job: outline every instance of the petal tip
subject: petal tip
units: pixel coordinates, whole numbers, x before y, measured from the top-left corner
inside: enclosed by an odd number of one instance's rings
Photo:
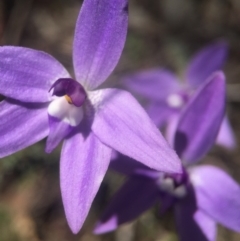
[[[48,147],[50,146],[46,146],[45,149],[45,153],[50,154],[53,150]]]
[[[67,222],[70,229],[73,234],[79,234],[77,233],[81,230],[83,223],[81,219],[79,219],[75,216],[73,217],[72,215],[71,220],[67,214],[66,216]]]
[[[99,221],[95,226],[93,233],[97,235],[102,234],[113,231],[117,228],[117,217],[115,216],[113,216],[105,222],[103,222]]]
[[[173,153],[171,157],[172,161],[171,164],[172,164],[166,172],[165,170],[165,172],[173,174],[182,174],[184,172],[184,168],[183,167],[182,162],[175,150],[172,149],[172,153]],[[162,169],[158,171],[163,171]]]
[[[75,235],[80,231],[81,227],[75,226],[69,224],[69,227],[73,234],[75,234]]]
[[[207,46],[208,48],[215,47],[215,49],[223,50],[227,52],[229,47],[229,44],[227,40],[223,39],[220,39]]]
[[[214,73],[213,74],[214,77],[217,77],[222,80],[225,81],[225,75],[223,71],[219,70],[220,71],[217,71]]]
[[[208,79],[208,83],[211,85],[215,85],[216,88],[221,88],[217,90],[219,90],[222,89],[225,93],[225,88],[226,80],[225,75],[223,71],[217,71],[213,73]]]

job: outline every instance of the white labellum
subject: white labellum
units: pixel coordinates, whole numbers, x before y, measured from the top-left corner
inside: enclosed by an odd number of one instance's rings
[[[55,99],[49,104],[48,109],[48,114],[63,121],[64,122],[72,126],[77,126],[82,121],[84,113],[83,112],[83,107],[77,107],[72,104],[69,104],[65,97],[63,96]]]

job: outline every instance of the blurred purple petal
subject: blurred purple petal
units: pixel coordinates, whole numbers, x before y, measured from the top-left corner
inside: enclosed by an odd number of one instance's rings
[[[170,146],[174,147],[174,142],[176,131],[178,124],[181,112],[179,110],[178,114],[177,112],[169,118],[168,124],[167,124],[165,132],[165,137],[168,142],[170,145]]]
[[[164,192],[161,192],[160,195],[160,208],[159,212],[161,216],[165,214],[174,204],[176,201],[175,197]]]
[[[198,52],[192,59],[187,69],[186,76],[186,78],[188,82],[192,87],[196,88],[204,82],[212,73],[216,71],[221,70],[226,60],[228,52],[228,45],[226,42],[222,41],[209,45]]]
[[[75,72],[77,80],[81,83],[88,89],[94,89],[107,79],[113,70],[118,62],[126,39],[128,19],[128,0],[116,0],[112,1],[106,0],[87,0],[89,1],[84,1],[76,25],[73,52],[73,59]]]
[[[109,167],[113,170],[127,176],[135,175],[139,175],[155,180],[159,177],[159,172],[149,168],[141,163],[127,156],[118,153],[118,157],[110,162],[110,166]]]
[[[88,213],[94,198],[98,190],[109,165],[112,150],[103,144],[91,133],[85,136],[78,132],[64,141],[61,157],[60,168],[60,180],[63,203],[67,220],[70,227],[73,233],[77,233],[80,229]]]
[[[207,240],[211,241],[215,241],[216,240],[217,232],[217,226],[215,221],[209,216],[200,210],[196,210],[198,211],[194,214],[194,219],[203,232],[207,238]]]
[[[128,222],[136,218],[153,205],[157,200],[159,194],[159,190],[157,186],[153,180],[142,177],[131,177],[121,188],[115,195],[101,217],[99,222],[96,225],[94,231],[95,234],[99,234],[109,232],[114,230],[120,225],[126,222]]]
[[[157,127],[162,128],[167,122],[171,116],[175,114],[175,113],[179,111],[170,107],[169,106],[166,102],[154,102],[156,101],[152,102],[145,108],[148,114]]]
[[[215,222],[202,211],[197,209],[194,194],[191,190],[188,195],[183,199],[178,202],[175,206],[175,213],[176,223],[180,238],[180,241],[215,241],[216,237],[216,226]]]
[[[21,47],[17,47],[8,46],[4,47],[0,47],[0,76],[1,82],[0,89],[0,93],[5,96],[25,102],[46,102],[50,100],[51,96],[48,91],[53,83],[55,81],[61,77],[68,77],[69,75],[63,66],[55,59],[51,56],[46,53],[39,51]]]
[[[174,144],[175,149],[184,162],[188,164],[195,162],[201,158],[211,147],[215,141],[221,124],[224,116],[225,106],[225,78],[223,72],[217,72],[212,75],[198,91],[188,104],[181,114],[178,124],[175,137]]]
[[[46,104],[22,104],[18,102],[14,102],[5,100],[5,101],[0,102],[0,110],[1,108],[0,117],[0,131],[1,135],[0,150],[0,156],[1,158],[14,153],[31,145],[46,137],[49,131],[48,126],[48,118],[46,108]]]
[[[111,160],[110,165],[109,167],[113,170],[120,173],[128,176],[132,175],[139,169],[143,169],[147,168],[146,166],[139,162],[127,156],[123,155],[119,153],[118,152],[116,158]]]
[[[197,204],[200,209],[210,216],[219,223],[231,229],[240,232],[240,188],[239,184],[234,181],[229,175],[217,167],[204,165],[199,167],[192,168],[190,172],[190,178],[192,182],[196,194]]]
[[[149,168],[141,163],[129,157],[117,152],[113,150],[116,154],[115,158],[111,160],[110,165],[109,167],[113,170],[127,176],[136,175],[134,174],[139,175],[152,179],[156,180],[159,176],[159,172]]]
[[[152,100],[159,101],[163,100],[164,102],[168,95],[169,95],[178,91],[181,89],[180,81],[179,80],[172,72],[162,69],[151,69],[153,70],[148,70],[136,73],[125,77],[122,81],[127,90],[135,94],[139,94],[144,97],[149,98]]]
[[[165,140],[159,131],[155,126],[141,106],[130,93],[113,89],[106,89],[104,90],[96,91],[94,95],[99,98],[101,98],[101,105],[97,107],[96,112],[92,126],[92,130],[102,142],[123,154],[128,156],[156,170],[173,173],[181,173],[182,171],[181,163],[177,155]]]
[[[231,126],[227,117],[226,115],[225,118],[224,118],[219,131],[216,142],[217,144],[227,148],[229,149],[233,149],[236,148],[236,140]]]
[[[73,127],[61,120],[56,118],[49,115],[49,134],[47,140],[45,151],[48,153],[52,152],[63,139],[75,128]]]

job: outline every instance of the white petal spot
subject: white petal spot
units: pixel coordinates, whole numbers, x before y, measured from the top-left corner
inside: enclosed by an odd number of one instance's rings
[[[184,105],[184,101],[182,97],[178,94],[172,94],[167,97],[167,102],[169,106],[175,108],[179,108],[183,106]]]
[[[179,198],[184,198],[182,197],[186,196],[187,192],[186,186],[185,185],[181,185],[176,188],[175,189],[173,194],[175,194],[173,195]]]
[[[174,182],[172,178],[164,178],[160,183],[160,188],[164,191],[172,193],[174,189]]]
[[[188,168],[188,171],[191,183],[192,183],[196,186],[200,186],[204,183],[203,182],[202,178],[198,175],[197,174],[194,170],[196,169],[194,168]]]
[[[173,178],[169,177],[165,178],[164,177],[160,177],[159,182],[159,188],[163,191],[175,197],[179,198],[183,198],[187,193],[187,189],[185,185],[183,184],[176,187],[174,183],[174,182]]]
[[[48,114],[56,118],[60,119],[66,123],[67,123],[72,126],[77,126],[82,121],[83,117],[83,108],[81,107],[77,107],[68,103],[65,97],[63,96],[64,97],[59,97],[54,100],[49,104],[48,109]]]

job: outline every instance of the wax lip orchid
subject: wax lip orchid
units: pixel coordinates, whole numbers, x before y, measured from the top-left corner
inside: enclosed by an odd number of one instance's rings
[[[50,152],[63,140],[60,165],[60,183],[63,203],[67,220],[72,231],[77,234],[84,221],[109,165],[112,149],[116,150],[139,161],[152,168],[171,173],[180,173],[182,169],[180,161],[176,154],[159,132],[146,113],[129,92],[112,89],[95,89],[106,80],[115,67],[120,57],[126,39],[128,16],[128,0],[85,0],[77,20],[73,46],[73,60],[75,79],[71,77],[66,69],[53,57],[43,52],[27,48],[7,46],[0,47],[0,93],[7,98],[0,103],[1,112],[0,125],[1,140],[0,145],[0,157],[4,157],[22,149],[42,139],[47,137],[46,151]]]
[[[216,138],[224,115],[225,99],[225,82],[223,73],[219,72],[212,75],[197,92],[180,115],[179,122],[176,129],[174,141],[174,147],[184,162],[185,166],[183,174],[165,174],[151,170],[136,162],[132,161],[127,157],[120,155],[111,163],[112,168],[128,176],[129,178],[116,194],[101,217],[95,228],[94,233],[99,234],[115,230],[121,224],[132,220],[160,200],[160,215],[164,214],[171,206],[174,211],[176,224],[181,241],[212,241],[216,240],[216,223],[219,223],[233,230],[240,232],[240,186],[229,175],[219,168],[209,165],[191,166],[211,148]]]
[[[192,94],[202,85],[213,72],[221,70],[227,57],[228,49],[227,43],[223,41],[217,41],[205,47],[196,54],[190,61],[185,72],[185,77],[181,80],[171,71],[164,69],[151,69],[136,73],[125,77],[122,81],[128,90],[145,98],[148,102],[145,108],[148,113],[157,126],[161,128],[166,124],[166,137],[172,145],[172,134],[174,131],[175,125],[180,115],[181,110],[191,98]],[[227,116],[224,117],[216,142],[218,144],[227,148],[232,149],[236,147],[236,143],[234,134],[228,120]]]

